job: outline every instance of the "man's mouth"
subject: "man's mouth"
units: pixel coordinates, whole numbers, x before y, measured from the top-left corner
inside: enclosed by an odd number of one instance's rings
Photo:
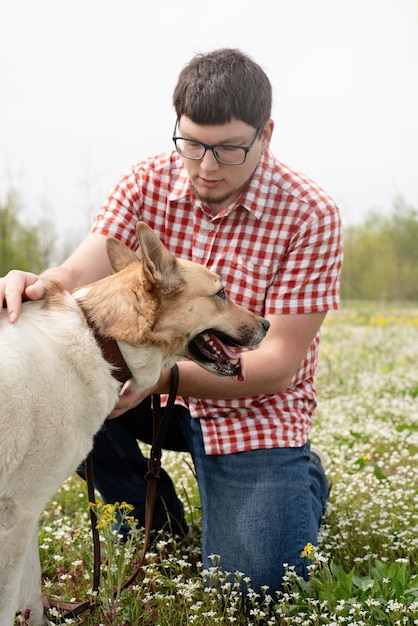
[[[208,189],[212,189],[219,185],[220,181],[218,180],[207,179],[200,177],[199,177],[198,181],[201,186],[206,188]]]

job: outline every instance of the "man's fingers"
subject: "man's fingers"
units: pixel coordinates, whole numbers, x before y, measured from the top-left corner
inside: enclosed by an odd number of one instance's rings
[[[153,388],[141,391],[137,391],[133,385],[133,381],[127,381],[121,389],[118,401],[112,411],[106,419],[113,419],[123,415],[127,411],[135,407],[153,392]]]
[[[4,300],[4,304],[7,308],[8,316],[11,323],[15,323],[18,319],[21,312],[22,296],[18,289],[10,292],[5,293]]]
[[[0,279],[0,298],[2,303],[2,307],[6,306],[8,311],[8,316],[11,323],[15,323],[19,318],[21,312],[22,300],[26,299],[30,299],[34,300],[39,299],[43,295],[45,288],[43,281],[39,279],[37,275],[31,273],[12,270],[4,277]]]
[[[29,300],[38,300],[44,295],[46,286],[42,279],[38,278],[34,283],[28,285],[25,290],[25,294]]]

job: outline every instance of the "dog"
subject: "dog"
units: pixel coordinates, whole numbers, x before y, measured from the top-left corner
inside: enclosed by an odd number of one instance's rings
[[[115,367],[105,357],[97,337],[105,337],[115,341],[137,389],[144,391],[156,383],[163,368],[168,368],[183,357],[193,360],[211,373],[222,376],[244,377],[241,353],[232,348],[256,347],[265,336],[269,326],[267,321],[233,302],[226,293],[219,276],[198,264],[173,257],[152,230],[144,222],[139,222],[136,229],[139,247],[136,254],[115,239],[109,238],[106,243],[110,263],[114,273],[71,294],[65,291],[60,284],[51,282],[41,300],[24,303],[19,321],[12,325],[4,314],[0,316],[0,382],[1,396],[0,431],[0,626],[12,626],[16,613],[30,609],[30,626],[44,626],[52,623],[45,617],[41,596],[41,572],[37,540],[39,515],[65,479],[74,472],[92,448],[93,437],[117,402],[121,385],[114,375]]]

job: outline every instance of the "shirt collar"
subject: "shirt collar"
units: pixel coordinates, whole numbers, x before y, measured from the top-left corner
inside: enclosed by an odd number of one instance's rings
[[[232,212],[240,206],[259,219],[263,213],[263,209],[258,201],[260,188],[268,186],[271,181],[272,174],[274,167],[274,160],[271,153],[268,151],[262,153],[259,162],[253,175],[245,191],[238,199],[233,206],[229,208],[228,213]],[[178,175],[173,184],[169,197],[169,201],[176,201],[184,199],[188,199],[194,201],[195,196],[185,168],[179,163]]]

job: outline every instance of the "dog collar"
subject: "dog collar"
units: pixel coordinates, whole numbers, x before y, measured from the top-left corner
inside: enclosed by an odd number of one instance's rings
[[[100,333],[94,323],[89,317],[86,311],[81,307],[88,325],[92,331],[97,342],[102,352],[103,358],[115,368],[112,372],[113,377],[121,383],[122,385],[132,378],[132,374],[122,355],[122,354],[116,340],[105,336]]]

